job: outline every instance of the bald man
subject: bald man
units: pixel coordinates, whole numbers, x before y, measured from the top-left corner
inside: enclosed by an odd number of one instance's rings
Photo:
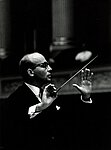
[[[57,101],[56,100],[58,97],[58,93],[56,92],[56,88],[54,84],[51,81],[52,75],[51,77],[52,69],[43,55],[37,52],[33,52],[35,53],[27,54],[19,61],[20,72],[23,78],[23,84],[16,89],[9,97],[6,102],[4,106],[4,146],[6,149],[23,150],[21,149],[26,150],[28,149],[33,150],[33,149],[40,150],[47,150],[45,149],[52,150],[57,150],[61,149],[62,144],[64,140],[63,140],[61,139],[61,147],[60,144],[60,138],[58,138],[57,137],[57,132],[58,128],[56,128],[57,122],[57,118],[61,116],[58,112],[58,110],[62,107],[57,105]],[[84,102],[88,103],[92,103],[92,101],[90,97],[92,86],[91,82],[91,78],[92,74],[89,69],[85,69],[84,72],[82,69],[82,82],[81,86],[74,84],[73,86],[77,88],[81,93],[81,100]],[[65,145],[64,147],[68,148],[69,144],[64,143]],[[66,138],[62,135],[64,139]],[[60,128],[61,124],[59,124]]]

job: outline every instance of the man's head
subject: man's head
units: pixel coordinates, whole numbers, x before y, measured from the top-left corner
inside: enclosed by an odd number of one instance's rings
[[[34,85],[38,85],[38,84],[40,85],[51,81],[51,74],[52,68],[51,68],[43,55],[37,52],[35,52],[33,53],[27,54],[21,59],[19,63],[21,75],[22,75],[25,81],[26,82],[27,82]]]

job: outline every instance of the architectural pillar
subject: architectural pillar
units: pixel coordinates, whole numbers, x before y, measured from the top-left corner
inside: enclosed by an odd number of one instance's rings
[[[60,49],[58,50],[67,48],[69,47],[63,47],[66,45],[68,46],[69,43],[73,41],[72,40],[74,35],[74,30],[73,32],[74,28],[74,1],[72,0],[52,0],[52,44],[50,48],[50,52],[51,51],[55,50]]]
[[[0,0],[0,59],[2,59],[6,58],[8,53],[9,53],[10,41],[10,13],[9,0]]]

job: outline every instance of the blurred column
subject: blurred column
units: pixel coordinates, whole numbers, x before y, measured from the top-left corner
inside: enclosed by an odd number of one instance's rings
[[[57,54],[60,50],[62,50],[69,49],[72,45],[72,44],[74,37],[74,0],[52,0],[52,44],[50,46],[50,52],[52,52],[56,51]]]
[[[108,14],[109,19],[108,17],[109,21],[108,25],[110,26],[108,26],[109,32],[109,45],[111,49],[111,0],[109,0],[109,6],[108,4],[109,8],[109,16]]]
[[[73,12],[74,8],[73,5],[74,1],[72,0],[52,0],[52,23],[53,29],[52,27],[53,33],[52,31],[53,35],[53,40],[55,40],[57,38],[62,37],[66,37],[68,39],[73,37],[74,21],[74,10]]]
[[[10,11],[9,0],[0,0],[0,59],[2,59],[6,58],[9,52],[10,42]]]

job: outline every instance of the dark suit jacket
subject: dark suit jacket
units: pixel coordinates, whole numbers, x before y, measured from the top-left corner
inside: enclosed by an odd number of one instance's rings
[[[4,106],[4,111],[2,112],[4,117],[3,116],[4,128],[4,144],[7,149],[12,148],[16,150],[17,148],[20,149],[26,149],[30,147],[31,148],[36,146],[41,148],[44,149],[48,146],[49,147],[50,146],[51,134],[51,126],[50,122],[52,121],[54,116],[52,116],[54,115],[49,113],[49,109],[44,111],[36,116],[35,118],[30,119],[28,113],[28,108],[33,105],[39,103],[38,99],[36,97],[28,87],[24,84],[21,86],[5,101]]]
[[[29,117],[28,112],[28,108],[33,105],[38,103],[39,101],[38,100],[31,90],[24,84],[23,84],[12,94],[9,97],[4,104],[3,123],[3,136],[4,146],[6,150],[8,149],[21,150],[31,149],[31,150],[36,147],[37,150],[41,149],[42,150],[59,150],[64,149],[73,150],[75,145],[74,143],[77,137],[76,138],[76,133],[77,131],[75,125],[75,121],[76,119],[74,115],[75,115],[75,110],[77,115],[78,111],[76,107],[71,103],[70,99],[65,100],[65,99],[60,100],[60,98],[57,98],[50,106],[35,117],[31,119]],[[76,101],[80,101],[80,98]],[[72,101],[75,102],[74,98]]]

